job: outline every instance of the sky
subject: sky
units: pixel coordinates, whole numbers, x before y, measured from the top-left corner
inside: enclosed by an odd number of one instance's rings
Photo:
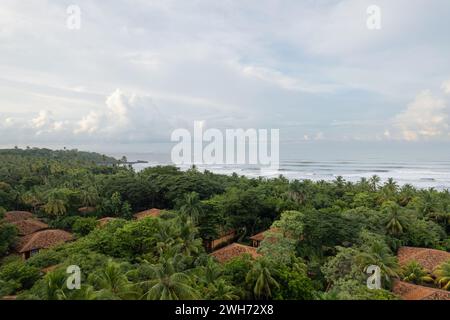
[[[279,0],[214,1],[210,0],[126,0],[105,1],[95,0],[2,0],[0,4],[0,146],[84,146],[91,149],[110,147],[119,150],[135,150],[144,145],[169,142],[171,132],[178,128],[192,128],[194,121],[202,120],[210,128],[279,128],[282,142],[339,142],[416,143],[445,146],[450,142],[450,0]],[[369,29],[367,8],[375,4],[380,10],[380,29]],[[74,12],[67,10],[74,5],[80,9],[80,29],[68,28]]]

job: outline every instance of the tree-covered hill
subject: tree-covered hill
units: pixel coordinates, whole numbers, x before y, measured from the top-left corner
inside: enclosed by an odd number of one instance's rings
[[[225,299],[396,299],[389,291],[395,278],[416,281],[432,277],[432,286],[448,288],[448,266],[441,266],[439,275],[429,275],[417,266],[410,266],[404,270],[398,264],[396,253],[400,246],[410,246],[449,250],[450,196],[449,191],[420,190],[408,185],[400,187],[392,179],[382,184],[377,176],[353,184],[339,177],[333,182],[290,181],[281,176],[275,179],[249,178],[234,174],[229,176],[198,171],[194,168],[184,172],[172,166],[154,167],[138,172],[102,155],[76,151],[37,149],[19,150],[0,150],[0,213],[13,210],[29,211],[51,228],[63,229],[76,235],[76,241],[42,251],[25,262],[15,255],[14,247],[17,242],[17,231],[10,223],[0,222],[0,295],[16,295],[25,299],[159,299],[196,298]],[[247,256],[238,257],[224,264],[217,263],[204,249],[203,242],[235,229],[239,243],[250,245],[249,237],[272,227],[276,241],[264,240],[258,250],[260,257],[254,260]],[[65,267],[76,264],[82,269],[82,290],[71,291],[64,288]],[[369,290],[366,286],[366,267],[372,263],[381,267],[383,290]],[[150,208],[166,209],[160,217],[134,221],[132,214]],[[116,218],[102,228],[96,220],[104,217]],[[53,270],[45,274],[39,270],[49,267]],[[80,206],[91,209],[80,211]]]

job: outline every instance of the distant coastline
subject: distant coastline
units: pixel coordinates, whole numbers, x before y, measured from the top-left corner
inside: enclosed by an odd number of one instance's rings
[[[450,189],[450,161],[429,161],[397,160],[393,161],[370,159],[366,160],[338,159],[334,161],[330,160],[296,159],[282,159],[279,170],[275,172],[267,172],[262,176],[259,167],[247,165],[214,165],[206,166],[198,165],[197,168],[202,171],[207,170],[214,173],[230,175],[234,173],[250,177],[259,177],[274,178],[282,175],[290,180],[303,180],[308,179],[314,181],[331,181],[340,175],[347,181],[356,182],[363,178],[369,178],[374,175],[378,175],[383,182],[392,177],[401,185],[409,184],[415,187],[424,189],[433,188],[440,190]],[[145,153],[134,154],[130,153],[125,155],[135,170],[139,171],[149,167],[161,165],[173,165],[168,154]],[[191,166],[178,166],[182,170],[187,170]]]

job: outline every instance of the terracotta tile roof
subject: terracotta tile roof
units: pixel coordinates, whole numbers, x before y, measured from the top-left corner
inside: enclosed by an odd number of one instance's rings
[[[49,248],[58,244],[65,242],[70,241],[74,239],[73,235],[65,231],[61,230],[42,230],[44,231],[39,231],[21,238],[17,246],[17,252],[21,253],[37,249]]]
[[[211,253],[210,255],[214,256],[220,263],[222,263],[226,262],[243,254],[250,254],[254,259],[260,256],[257,252],[256,248],[236,243],[233,243],[216,251]]]
[[[412,261],[416,261],[425,269],[429,272],[433,272],[439,265],[446,261],[450,260],[450,253],[444,251],[432,249],[425,248],[407,247],[400,247],[397,254],[399,262],[401,266],[405,265]]]
[[[149,217],[159,217],[161,213],[161,210],[156,208],[152,208],[152,209],[147,210],[134,214],[135,219],[140,220]]]
[[[259,241],[263,241],[266,235],[266,233],[271,232],[279,232],[279,229],[277,228],[272,228],[268,230],[266,230],[264,231],[256,234],[249,238],[252,240]]]
[[[432,288],[416,285],[401,281],[396,280],[393,285],[393,292],[398,295],[404,300],[450,300],[450,291],[446,291],[438,289]]]
[[[23,220],[11,222],[11,224],[15,225],[17,227],[19,235],[23,236],[31,234],[40,230],[47,229],[48,225],[38,220],[34,219],[25,219],[27,220]]]
[[[108,223],[112,221],[117,220],[117,218],[111,217],[106,217],[102,218],[97,220],[97,221],[100,227],[102,227]]]
[[[219,239],[221,237],[230,236],[228,235],[236,234],[236,230],[234,229],[226,229],[221,230],[218,234]]]
[[[251,240],[260,241],[264,240],[265,236],[265,234],[267,231],[268,230],[261,232],[254,235],[250,237]]]
[[[94,207],[82,207],[78,209],[78,212],[85,214],[87,213],[91,213],[96,211],[96,208]]]
[[[6,212],[4,215],[4,221],[11,223],[11,222],[15,222],[19,221],[33,218],[33,214],[31,212],[23,211],[9,211],[11,212]]]

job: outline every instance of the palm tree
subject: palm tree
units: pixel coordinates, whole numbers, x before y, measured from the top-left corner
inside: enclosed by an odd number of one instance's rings
[[[363,191],[368,191],[372,188],[371,187],[370,183],[368,179],[364,177],[362,177],[359,182],[358,184],[359,188]]]
[[[66,287],[66,275],[63,269],[59,269],[52,272],[47,273],[43,279],[42,287],[39,288],[39,293],[38,295],[42,298],[46,300],[61,300],[65,296],[64,291]]]
[[[421,213],[425,216],[429,216],[433,211],[434,213],[436,205],[435,200],[433,196],[433,192],[431,190],[429,191],[424,191],[423,197],[422,200],[423,200],[422,205],[420,209]]]
[[[398,187],[398,185],[393,178],[388,178],[387,182],[385,183],[383,187],[390,191],[391,193],[395,193],[397,191]]]
[[[272,276],[271,271],[269,265],[267,261],[263,259],[260,259],[254,263],[252,269],[248,273],[245,281],[252,284],[254,296],[259,299],[263,298],[267,299],[272,297],[273,293],[272,290],[275,288],[279,288],[279,284]]]
[[[129,281],[125,273],[121,269],[121,265],[114,262],[110,259],[107,263],[103,270],[97,273],[90,275],[89,280],[93,284],[101,290],[97,293],[101,296],[111,296],[112,298],[127,299],[131,299],[137,296],[137,292],[135,289],[133,284]]]
[[[433,282],[433,279],[424,269],[417,261],[412,261],[402,268],[402,273],[401,271],[403,281],[411,282],[415,284],[421,284],[425,282]]]
[[[402,234],[404,230],[404,226],[405,222],[402,214],[400,210],[400,206],[396,203],[392,201],[386,201],[382,207],[382,211],[387,215],[386,220],[387,221],[386,225],[386,229],[389,234],[394,235],[398,235]]]
[[[301,182],[297,180],[294,180],[294,181],[290,183],[288,189],[287,194],[287,198],[295,202],[300,205],[303,205],[308,197],[307,192],[309,188],[307,186],[308,182],[307,181],[303,181]]]
[[[51,196],[43,207],[45,212],[46,213],[50,215],[59,216],[64,215],[67,211],[66,204],[64,200],[58,199],[52,196]]]
[[[218,279],[219,279],[222,274],[222,270],[220,267],[220,265],[215,262],[210,258],[209,258],[206,264],[207,265],[201,266],[196,269],[197,273],[198,280],[206,284],[207,285],[213,283]]]
[[[208,286],[208,297],[206,298],[213,300],[238,300],[239,296],[235,293],[235,288],[231,285],[229,285],[223,278],[215,281]]]
[[[345,183],[345,179],[341,176],[337,176],[333,182],[333,183],[336,187],[341,188],[343,187]]]
[[[438,211],[440,212],[433,212],[428,215],[429,219],[435,222],[444,226],[444,228],[447,228],[447,225],[450,224],[450,212]]]
[[[95,206],[98,202],[99,198],[98,194],[97,189],[93,187],[89,187],[88,189],[84,189],[80,191],[80,196],[82,205],[86,207],[88,207]]]
[[[102,297],[98,294],[91,285],[82,285],[80,289],[74,290],[69,291],[71,292],[65,292],[60,296],[60,300],[95,300]]]
[[[378,187],[379,184],[381,180],[379,176],[375,175],[373,175],[369,180],[369,181],[372,191],[377,191]]]
[[[196,237],[196,229],[192,221],[189,220],[180,226],[180,243],[179,245],[180,253],[187,255],[185,256],[190,256],[198,253],[202,244],[202,240]]]
[[[33,212],[37,212],[37,209],[44,204],[43,198],[42,194],[38,192],[35,190],[31,191],[29,191],[22,195],[21,199],[23,203],[27,205],[27,206],[31,206]]]
[[[384,275],[386,280],[389,282],[391,277],[398,277],[398,271],[399,267],[398,265],[397,258],[393,256],[391,251],[388,246],[383,243],[379,241],[375,241],[369,245],[371,246],[364,246],[363,251],[356,255],[355,260],[362,269],[366,270],[368,266],[373,265],[378,266],[381,270],[382,275]]]
[[[183,202],[180,208],[180,212],[184,215],[190,217],[193,221],[197,221],[202,211],[201,203],[200,200],[199,195],[195,192],[190,192],[192,193],[185,194],[184,197]]]
[[[412,185],[408,184],[405,184],[401,189],[401,190],[399,198],[399,203],[403,206],[407,206],[408,204],[413,198],[415,194],[415,189]]]
[[[186,300],[197,299],[199,296],[198,292],[191,286],[192,279],[184,272],[176,272],[174,265],[173,259],[165,259],[163,258],[159,264],[151,266],[153,274],[153,279],[141,283],[149,288],[144,296],[149,300]]]
[[[437,282],[440,287],[445,290],[450,290],[450,260],[440,265],[435,271],[436,277],[437,275]]]

